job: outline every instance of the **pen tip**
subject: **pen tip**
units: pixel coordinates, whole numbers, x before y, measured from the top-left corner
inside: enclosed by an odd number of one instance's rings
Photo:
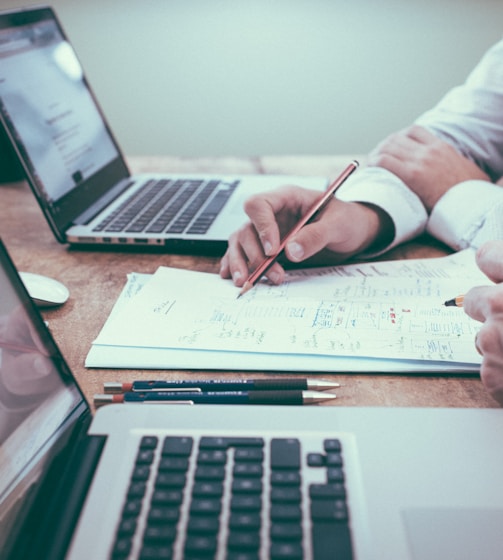
[[[308,389],[314,389],[312,390],[322,391],[340,387],[340,383],[319,379],[314,380],[308,380],[307,385]]]
[[[321,392],[309,390],[303,392],[303,400],[305,404],[313,404],[317,403],[331,400],[336,399],[336,394],[332,393]]]

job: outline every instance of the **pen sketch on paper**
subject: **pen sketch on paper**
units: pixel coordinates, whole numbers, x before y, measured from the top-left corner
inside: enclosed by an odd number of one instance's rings
[[[472,342],[480,324],[470,319],[461,309],[444,307],[442,302],[454,294],[463,293],[474,285],[488,282],[473,263],[473,254],[459,254],[444,258],[356,264],[318,269],[306,269],[290,272],[286,282],[278,287],[261,282],[241,298],[236,299],[237,287],[213,274],[160,267],[128,301],[122,301],[119,309],[113,312],[95,342],[99,346],[201,350],[212,352],[258,353],[291,356],[343,356],[479,364],[480,360]]]

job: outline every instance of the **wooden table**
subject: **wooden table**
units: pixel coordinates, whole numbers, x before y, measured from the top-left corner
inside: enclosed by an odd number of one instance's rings
[[[103,393],[103,381],[144,379],[153,377],[179,379],[190,377],[210,378],[220,376],[219,372],[188,371],[89,370],[84,367],[84,361],[92,342],[99,332],[131,271],[153,273],[161,265],[217,273],[219,268],[219,258],[159,253],[125,252],[72,249],[56,242],[28,186],[23,183],[0,185],[0,234],[19,270],[48,275],[61,281],[69,288],[71,296],[67,303],[59,309],[44,312],[54,337],[89,401],[95,393]],[[342,386],[337,392],[338,398],[333,405],[356,406],[399,406],[498,407],[497,403],[487,394],[477,376],[442,376],[365,374],[336,374],[322,377],[338,381]],[[319,175],[335,177],[354,156],[310,157],[207,158],[191,159],[176,157],[129,157],[130,168],[135,173],[143,170],[156,171],[199,173],[273,173]],[[392,251],[386,258],[418,258],[444,256],[447,249],[427,237]],[[224,373],[229,377],[251,376],[249,372],[236,371]],[[268,374],[264,372],[252,376],[260,377]]]

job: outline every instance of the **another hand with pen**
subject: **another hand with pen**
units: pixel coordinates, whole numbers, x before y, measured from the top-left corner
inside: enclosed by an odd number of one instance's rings
[[[281,240],[307,211],[320,196],[320,192],[294,186],[285,186],[272,192],[254,195],[245,203],[245,210],[251,221],[231,235],[226,252],[221,261],[220,275],[224,278],[232,278],[236,286],[242,286],[246,280],[249,273],[259,266],[265,257],[276,254]],[[308,262],[312,264],[338,264],[366,249],[385,234],[391,236],[389,229],[393,227],[389,218],[381,211],[370,206],[358,203],[344,202],[334,198],[325,207],[315,220],[305,226],[289,242],[284,251],[286,259],[293,263]],[[275,262],[265,274],[273,284],[282,284],[285,272],[280,263]]]
[[[493,286],[481,287],[475,287],[466,293],[464,299],[464,310],[471,317],[483,323],[476,339],[476,346],[483,358],[481,369],[481,378],[488,391],[503,406],[503,241],[490,241],[482,246],[477,252],[477,262],[481,270],[492,280],[498,284]]]
[[[489,177],[474,163],[462,155],[451,145],[443,141],[427,130],[417,125],[413,125],[407,129],[394,133],[381,142],[369,155],[367,165],[384,168],[400,178],[409,188],[419,196],[429,213],[441,197],[453,186],[467,180],[481,180],[490,181]]]

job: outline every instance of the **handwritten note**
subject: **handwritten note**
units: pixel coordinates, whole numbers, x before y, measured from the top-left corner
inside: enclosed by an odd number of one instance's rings
[[[408,362],[421,363],[425,369],[443,364],[465,364],[475,368],[481,362],[472,342],[480,325],[466,316],[462,309],[443,306],[443,301],[468,290],[471,286],[490,282],[477,270],[471,250],[445,258],[357,264],[291,272],[283,286],[272,286],[264,282],[237,300],[239,289],[213,274],[161,267],[132,295],[124,297],[118,309],[114,310],[93,345],[97,349],[115,349],[115,356],[120,348],[164,349],[164,359],[169,359],[169,350],[175,353],[185,352],[185,363],[192,354],[192,368],[204,368],[204,358],[228,354],[241,361],[233,363],[235,369],[246,369],[246,361],[253,355],[260,355],[264,364],[268,357],[302,359],[316,371],[316,359],[322,358],[337,371],[336,359],[359,358],[400,361],[405,370]]]

